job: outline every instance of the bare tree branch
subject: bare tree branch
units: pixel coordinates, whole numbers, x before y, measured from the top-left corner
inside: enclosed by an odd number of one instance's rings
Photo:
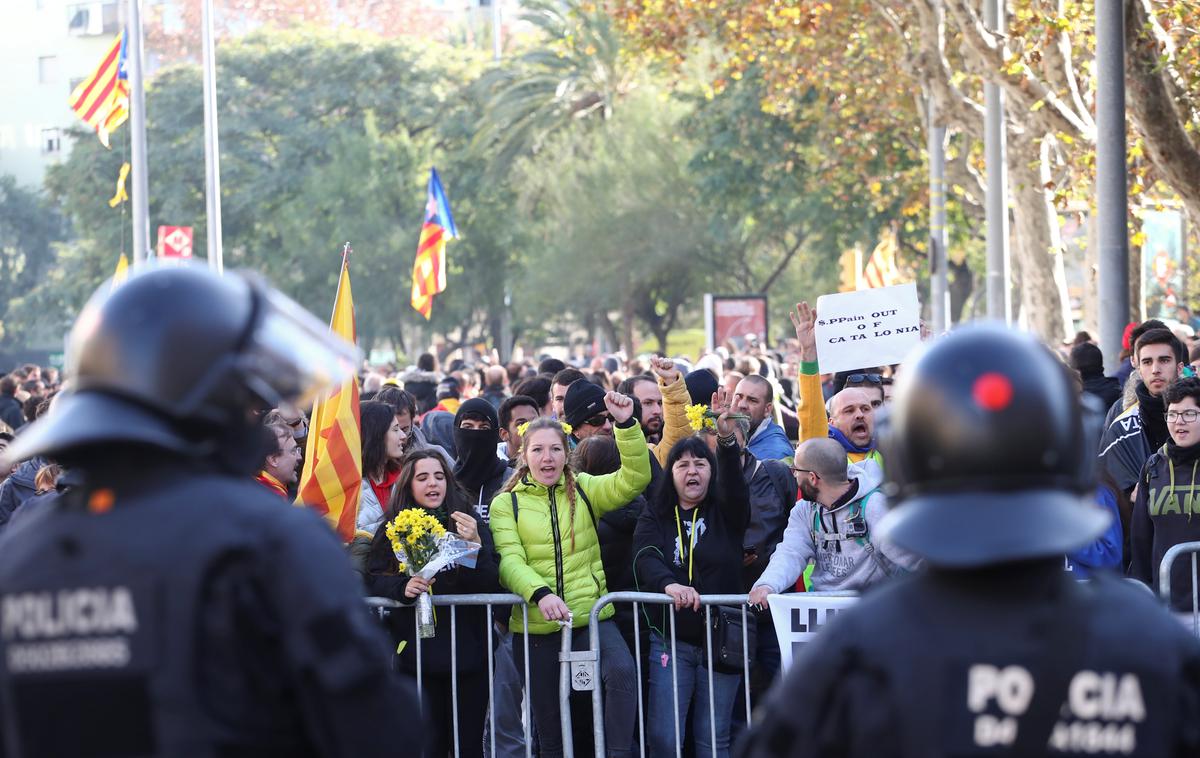
[[[1062,132],[1094,141],[1095,128],[1090,116],[1081,116],[1026,65],[1022,64],[1020,75],[1005,75],[1004,70],[1007,66],[1004,56],[1004,46],[1002,38],[987,28],[966,0],[945,0],[945,8],[959,28],[964,56],[971,68],[990,81],[1004,87],[1004,91],[1013,101],[1014,106],[1028,112],[1027,122],[1037,123],[1039,132]],[[1040,101],[1043,106],[1033,108]]]
[[[913,6],[916,11],[920,30],[920,52],[915,65],[920,74],[919,78],[935,102],[941,125],[954,124],[971,134],[975,139],[982,139],[984,109],[982,105],[963,94],[953,83],[951,67],[945,55],[944,23],[941,13],[927,0],[915,0]]]
[[[784,255],[775,268],[758,289],[758,292],[766,293],[786,268],[792,259],[802,246],[807,238],[807,234],[798,234],[795,243],[787,249]]]

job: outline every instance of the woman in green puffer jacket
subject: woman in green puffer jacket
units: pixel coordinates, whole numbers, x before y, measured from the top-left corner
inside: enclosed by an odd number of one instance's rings
[[[518,672],[524,668],[527,633],[528,637],[531,705],[542,758],[557,758],[563,754],[558,694],[560,637],[556,633],[568,622],[573,628],[573,648],[586,649],[588,617],[597,600],[607,592],[596,528],[597,519],[637,497],[651,481],[648,448],[639,424],[633,417],[633,400],[611,391],[604,396],[604,404],[615,425],[614,434],[621,457],[621,470],[604,476],[574,475],[567,466],[569,444],[566,431],[556,419],[535,419],[524,432],[517,471],[490,506],[490,525],[500,560],[501,584],[530,603],[528,630],[524,628],[521,608],[514,608],[510,623]],[[600,614],[600,675],[604,687],[607,754],[614,757],[632,755],[637,685],[634,661],[612,618],[614,609],[609,605]]]

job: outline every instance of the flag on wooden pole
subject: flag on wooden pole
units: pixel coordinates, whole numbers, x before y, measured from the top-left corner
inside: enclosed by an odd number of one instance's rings
[[[362,475],[358,380],[353,375],[315,403],[311,417],[304,464],[299,484],[297,503],[312,508],[326,517],[343,541],[348,543],[354,536],[359,504]],[[345,249],[330,328],[333,332],[352,344],[357,340],[348,263],[350,249],[348,244]]]

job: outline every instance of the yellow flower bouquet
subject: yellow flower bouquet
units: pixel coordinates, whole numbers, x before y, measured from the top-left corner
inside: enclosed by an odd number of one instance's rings
[[[401,573],[431,579],[441,570],[454,564],[474,569],[481,544],[464,540],[455,533],[447,531],[432,513],[422,508],[404,508],[384,528],[390,542]],[[417,599],[417,607],[419,634],[423,639],[435,636],[435,622],[430,595],[422,594]]]

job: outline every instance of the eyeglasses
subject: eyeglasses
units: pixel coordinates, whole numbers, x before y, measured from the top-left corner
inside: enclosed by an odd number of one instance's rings
[[[1174,410],[1166,412],[1165,416],[1167,423],[1173,423],[1181,420],[1185,423],[1194,423],[1200,416],[1200,410],[1191,409],[1180,411]]]
[[[800,474],[805,474],[812,473],[816,478],[821,479],[820,475],[816,471],[803,469],[792,467],[791,470],[794,476]]]
[[[611,415],[607,413],[603,413],[588,419],[583,422],[585,425],[597,427],[603,426],[606,423],[611,423],[612,419]]]
[[[877,385],[883,384],[883,379],[882,375],[873,373],[856,373],[847,376],[846,384],[857,384],[865,381]]]

